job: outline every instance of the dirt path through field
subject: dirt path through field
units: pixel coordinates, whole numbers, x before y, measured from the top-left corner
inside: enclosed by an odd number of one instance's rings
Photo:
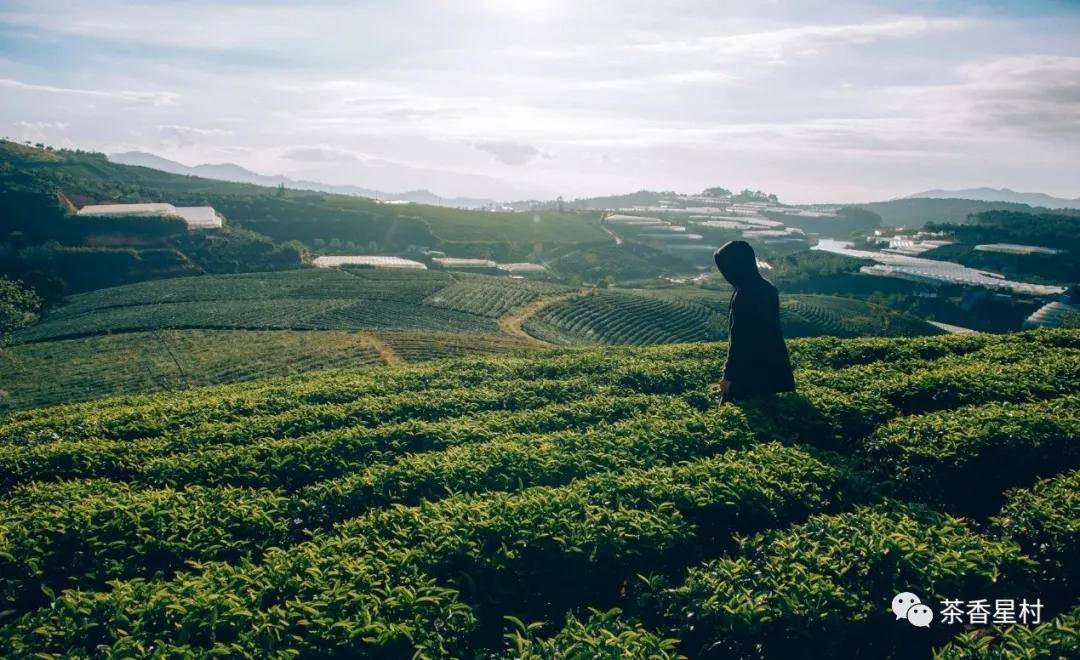
[[[360,332],[359,334],[379,355],[386,365],[401,365],[406,363],[397,353],[376,334],[371,332]]]
[[[613,238],[617,246],[623,244],[623,239],[616,234],[610,229],[605,225],[601,223],[600,228],[605,232]]]
[[[511,311],[498,319],[498,323],[503,332],[514,337],[526,340],[539,346],[550,347],[557,345],[537,338],[527,333],[523,328],[523,324],[526,320],[545,308],[556,303],[579,296],[588,295],[588,291],[584,290],[568,293],[545,297],[541,297]]]

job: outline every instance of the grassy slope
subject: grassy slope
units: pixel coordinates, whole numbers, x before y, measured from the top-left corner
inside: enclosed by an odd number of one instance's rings
[[[7,142],[0,142],[0,163],[13,165],[19,173],[8,177],[9,184],[50,193],[58,192],[91,197],[98,200],[171,202],[185,204],[211,204],[223,211],[230,222],[259,231],[279,241],[297,239],[310,243],[311,238],[370,239],[406,244],[410,242],[469,242],[564,243],[605,239],[598,225],[598,215],[548,212],[530,213],[490,213],[421,205],[387,205],[365,198],[293,190],[280,199],[272,188],[171,174],[147,168],[110,163],[102,154],[42,151]],[[324,229],[311,227],[318,220]],[[365,225],[373,226],[374,232],[366,231]]]

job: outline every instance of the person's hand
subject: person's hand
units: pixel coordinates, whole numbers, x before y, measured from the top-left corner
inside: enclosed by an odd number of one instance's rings
[[[719,392],[724,395],[729,394],[731,386],[731,382],[727,379],[720,381],[718,386]]]

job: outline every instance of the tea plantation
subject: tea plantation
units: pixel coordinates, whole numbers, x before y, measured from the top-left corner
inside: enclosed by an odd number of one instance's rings
[[[307,372],[319,369],[340,369],[387,364],[387,347],[393,362],[416,362],[468,354],[490,355],[535,350],[535,345],[507,336],[389,330],[376,332],[294,330],[166,329],[97,335],[23,344],[0,350],[0,387],[6,394],[0,404],[14,409],[73,402],[129,393],[147,393]]]
[[[456,356],[519,353],[553,345],[650,344],[726,339],[727,292],[686,287],[649,290],[582,290],[550,282],[440,271],[357,269],[313,269],[168,279],[124,285],[71,296],[37,323],[13,334],[11,347],[0,344],[0,410],[59,404],[122,394],[172,390],[310,371],[420,361]],[[783,322],[788,336],[836,336],[920,335],[940,332],[931,325],[858,300],[821,296],[796,295],[783,298]],[[514,334],[504,328],[505,320],[523,314],[523,331]],[[527,317],[531,305],[538,305],[536,313]]]
[[[71,296],[66,304],[50,312],[43,321],[16,334],[15,341],[28,342],[109,333],[168,328],[253,329],[363,329],[403,329],[486,334],[497,333],[497,323],[484,315],[424,304],[424,299],[457,281],[447,273],[405,273],[377,270],[308,269],[262,273],[178,278],[133,284]],[[524,294],[538,295],[506,278],[499,280],[507,289],[522,288]]]
[[[531,335],[556,344],[623,344],[640,345],[726,339],[729,292],[673,288],[672,289],[595,291],[590,295],[571,298],[547,307],[526,322],[524,327]],[[843,337],[872,336],[916,336],[936,334],[941,332],[927,322],[857,299],[817,295],[783,295],[781,299],[781,319],[786,336],[801,337],[828,335]]]
[[[1005,335],[792,340],[800,392],[738,405],[715,405],[711,389],[722,373],[724,344],[558,350],[535,356],[454,359],[408,366],[334,371],[15,412],[0,424],[0,657],[516,657],[520,658],[827,657],[1077,657],[1080,607],[1080,330]],[[927,629],[896,620],[889,602],[900,591],[912,591],[934,605],[947,598],[1041,598],[1041,624],[973,628],[936,621]]]

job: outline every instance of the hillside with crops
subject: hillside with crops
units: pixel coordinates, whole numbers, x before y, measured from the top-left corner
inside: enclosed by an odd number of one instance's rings
[[[556,350],[537,356],[470,358],[373,369],[351,368],[10,413],[0,425],[0,657],[432,657],[578,658],[771,657],[1077,657],[1080,595],[1080,331],[1058,330],[1006,335],[792,340],[799,391],[735,405],[714,403],[727,346],[717,343]],[[895,594],[911,591],[936,607],[946,599],[1040,599],[1040,621],[976,628],[938,620],[925,629],[897,620],[889,606]],[[456,291],[447,304],[485,312],[485,302]]]
[[[635,345],[722,340],[727,338],[728,292],[678,288],[646,290],[599,290],[583,296],[567,298],[545,308],[526,321],[524,327],[531,335],[556,344],[628,344]],[[790,337],[832,336],[843,337],[876,336],[916,336],[938,334],[939,330],[924,321],[861,300],[831,296],[795,294],[781,296],[780,314],[785,334]]]
[[[22,408],[86,400],[117,394],[173,390],[316,370],[408,363],[465,355],[515,354],[560,346],[607,344],[649,344],[725,340],[728,292],[702,289],[583,290],[551,282],[455,272],[344,268],[314,269],[177,278],[131,284],[69,296],[63,304],[46,311],[39,322],[12,333],[10,345],[0,350],[0,406]],[[791,336],[917,336],[940,332],[929,324],[859,300],[798,294],[782,298],[784,330]]]
[[[167,279],[109,288],[68,297],[63,304],[47,312],[39,322],[12,335],[15,344],[124,332],[190,328],[269,330],[401,330],[499,334],[498,319],[537,300],[547,303],[527,320],[524,328],[539,339],[567,345],[594,342],[647,344],[726,339],[726,315],[730,292],[699,289],[607,290],[579,290],[555,283],[441,271],[409,271],[370,269],[307,269],[299,270]],[[937,330],[927,323],[866,302],[848,298],[800,294],[782,297],[782,312],[787,332],[793,336],[874,336],[935,334]]]
[[[127,165],[109,160],[104,154],[77,150],[36,148],[0,139],[0,207],[9,213],[0,219],[0,230],[29,222],[44,230],[46,217],[39,214],[48,197],[60,193],[73,199],[118,202],[165,202],[213,206],[237,226],[266,235],[275,241],[333,239],[365,245],[372,240],[383,246],[405,246],[409,244],[502,243],[525,244],[540,242],[559,244],[603,239],[598,212],[563,213],[545,210],[531,213],[489,212],[417,204],[387,205],[366,197],[298,189],[283,190],[279,195],[273,187],[180,175],[146,167]]]

